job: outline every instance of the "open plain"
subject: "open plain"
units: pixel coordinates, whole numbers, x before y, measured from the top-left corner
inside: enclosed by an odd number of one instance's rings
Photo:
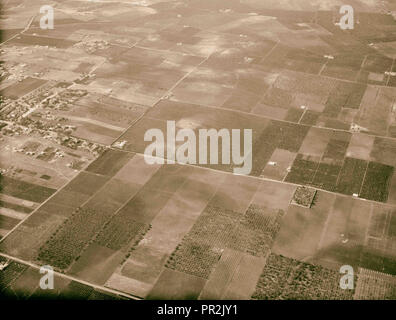
[[[0,75],[0,265],[0,298],[11,299],[244,299],[327,299],[331,300],[396,299],[396,5],[389,1],[350,0],[355,16],[354,29],[344,30],[339,27],[341,1],[182,0],[105,1],[4,0],[1,13]],[[166,131],[168,121],[174,121],[177,129],[252,130],[252,170],[246,175],[234,175],[235,164],[146,163],[146,131],[155,128]],[[40,289],[39,267],[49,264],[55,271],[55,290]],[[46,4],[54,8],[54,29],[42,29],[40,8]],[[354,269],[353,289],[340,288],[340,268],[347,265]]]

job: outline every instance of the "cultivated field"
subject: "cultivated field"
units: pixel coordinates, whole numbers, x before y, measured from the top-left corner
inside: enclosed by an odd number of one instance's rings
[[[396,7],[388,1],[353,1],[356,22],[353,30],[342,30],[338,24],[341,1],[285,1],[231,0],[189,1],[163,0],[133,1],[51,1],[55,11],[55,29],[40,29],[41,1],[11,0],[4,3],[0,41],[0,252],[8,256],[10,264],[0,272],[0,296],[9,299],[120,299],[124,296],[151,299],[395,299],[394,280],[396,273],[396,45]],[[167,138],[167,121],[175,121],[176,130],[192,129],[197,137],[200,129],[252,129],[252,152],[252,171],[243,175],[233,174],[236,163],[149,164],[143,155],[149,142],[143,138],[148,129],[161,129]],[[55,291],[49,296],[39,289],[37,268],[48,263],[58,272]],[[351,265],[355,272],[355,290],[343,290],[339,288],[340,266]],[[225,151],[220,147],[219,160]]]

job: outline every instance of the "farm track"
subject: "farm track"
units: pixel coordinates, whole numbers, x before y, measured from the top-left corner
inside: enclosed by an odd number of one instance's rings
[[[252,117],[256,117],[275,120],[279,122],[316,128],[341,132],[352,133],[349,130],[337,129],[322,127],[314,125],[299,124],[306,111],[302,114],[298,123],[291,121],[273,118],[239,110],[232,110],[225,108],[216,106],[202,105],[204,107],[230,112],[232,111],[236,112],[235,116],[238,117],[238,114],[248,115]],[[101,286],[90,283],[59,272],[55,272],[56,275],[64,278],[82,283],[107,292],[116,294],[131,299],[139,300],[140,298]],[[208,54],[207,58],[191,54],[189,56],[195,56],[204,59],[198,65],[194,67],[188,72],[178,81],[160,98],[153,104],[152,109],[161,101],[167,98],[172,92],[179,85],[211,57]],[[107,147],[119,151],[121,150],[112,146],[116,141],[122,138],[126,132],[142,120],[150,109],[149,107],[146,111],[133,121],[131,125],[126,128],[121,128],[117,131],[123,132]],[[0,243],[10,234],[47,202],[59,192],[63,190],[73,178],[60,188],[50,197],[29,214],[0,240]],[[138,46],[138,43],[145,39],[141,39],[131,46],[125,46],[114,44],[111,45],[127,48],[132,48],[134,47],[158,52],[178,54],[182,53],[169,50],[163,50]],[[35,269],[41,268],[34,263],[17,258],[0,252],[0,255],[11,260],[27,265]],[[282,183],[288,185],[297,187],[301,184],[282,181],[263,177],[247,176],[255,179],[259,179],[263,181]],[[314,75],[324,78],[339,80],[344,82],[357,83],[361,82],[320,75],[328,62],[325,63],[319,73]],[[0,44],[0,46],[29,30],[34,20],[35,16],[33,16],[24,30],[15,35],[9,39]],[[351,196],[314,187],[317,189],[327,193],[350,198],[355,198]],[[389,137],[362,132],[362,134],[376,138],[379,137],[394,140],[396,137]],[[233,173],[210,168],[200,167],[199,168],[221,173],[234,175]],[[373,203],[380,203],[385,206],[393,206],[382,202],[360,198],[359,200],[369,201],[372,209]],[[122,150],[120,151],[144,156],[144,154],[132,151]],[[98,1],[106,3],[127,3],[123,1],[111,2],[113,1]],[[330,219],[330,214],[325,223],[325,230],[326,230]],[[93,162],[98,159],[94,159],[84,168],[80,171],[82,172]],[[101,65],[97,65],[89,74],[93,73]],[[392,88],[385,85],[375,85],[375,87],[380,87]],[[318,246],[320,249],[323,239],[324,232]],[[279,40],[268,54],[269,55],[279,43]],[[302,71],[292,71],[296,73],[310,74]],[[187,166],[197,167],[197,165],[187,164]],[[89,2],[86,0],[78,0],[82,2]],[[390,76],[386,83],[389,84]],[[223,34],[231,35],[228,32]],[[366,167],[365,175],[368,172]],[[363,182],[360,188],[363,189]],[[213,33],[222,33],[213,31]],[[393,58],[393,65],[395,61]],[[163,158],[153,157],[159,159]]]
[[[54,270],[54,275],[70,280],[74,281],[93,287],[94,289],[98,289],[109,293],[114,294],[125,297],[126,298],[136,300],[141,300],[141,298],[137,297],[121,292],[102,286],[91,283],[62,273],[55,271]],[[41,267],[41,266],[35,264],[31,262],[5,254],[0,252],[0,256],[28,266],[38,270],[37,271],[38,273]]]

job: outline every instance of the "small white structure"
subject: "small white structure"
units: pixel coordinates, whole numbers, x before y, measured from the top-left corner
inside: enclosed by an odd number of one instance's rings
[[[114,147],[118,148],[123,149],[127,142],[128,141],[125,140],[121,141],[114,143]]]
[[[1,262],[0,265],[0,271],[4,270],[9,264],[9,262],[7,261],[3,262]]]

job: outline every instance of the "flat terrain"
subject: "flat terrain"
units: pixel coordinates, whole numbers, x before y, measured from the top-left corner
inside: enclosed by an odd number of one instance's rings
[[[54,29],[40,29],[40,0],[9,0],[2,9],[0,56],[0,261],[10,263],[0,274],[0,297],[8,299],[124,299],[395,299],[396,259],[396,37],[396,6],[386,1],[352,1],[356,22],[353,30],[343,30],[338,26],[340,1],[176,0],[120,1],[48,1],[55,9]],[[174,121],[177,129],[252,129],[252,171],[247,175],[233,175],[234,164],[148,164],[144,158],[146,130],[157,128],[166,131],[168,121]],[[55,290],[49,293],[39,289],[39,268],[50,264],[56,271]],[[354,290],[341,290],[340,285],[340,266],[352,265],[354,272]],[[304,185],[312,194],[308,205],[295,200]]]

